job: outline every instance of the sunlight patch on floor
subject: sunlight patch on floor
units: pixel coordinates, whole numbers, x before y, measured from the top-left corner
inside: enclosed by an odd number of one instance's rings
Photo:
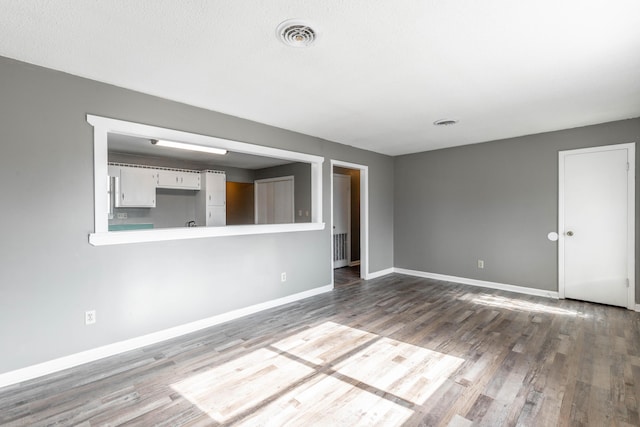
[[[471,300],[472,303],[488,306],[520,311],[538,313],[554,314],[581,317],[587,317],[587,315],[578,311],[545,305],[540,303],[536,303],[510,298],[491,295],[481,295]]]
[[[400,425],[411,417],[414,405],[422,405],[465,360],[332,322],[325,322],[216,367],[173,384],[172,387],[214,420],[220,423],[232,421],[256,425],[281,425],[287,423],[298,425]]]
[[[334,376],[321,374],[281,397],[269,405],[260,409],[245,420],[246,425],[262,425],[279,426],[283,425],[304,426],[370,426],[374,425],[395,426],[400,426],[414,413],[411,409],[385,398],[381,394],[363,390]]]
[[[288,358],[268,349],[261,348],[253,352],[206,371],[194,375],[177,383],[172,384],[172,388],[182,395],[217,422],[224,422],[249,409],[304,377],[312,373],[314,369],[299,363],[293,362]]]
[[[380,390],[419,405],[424,403],[465,360],[388,338],[382,338],[334,367],[336,371],[351,378],[356,379]]]
[[[273,344],[272,347],[288,353],[315,364],[320,365],[335,360],[355,348],[379,337],[378,335],[332,322],[326,322],[319,325],[290,336]]]

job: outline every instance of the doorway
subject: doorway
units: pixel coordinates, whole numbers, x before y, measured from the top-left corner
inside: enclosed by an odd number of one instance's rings
[[[334,286],[338,286],[356,283],[367,278],[368,272],[368,172],[367,166],[333,160],[331,160],[331,223],[330,227],[332,231],[331,240],[331,265],[333,282]]]
[[[351,179],[359,180],[359,174],[357,170],[353,175],[349,174],[333,173],[333,205],[332,209],[333,217],[332,235],[333,243],[333,256],[334,270],[340,268],[351,266],[352,261],[351,254],[352,250],[351,245],[352,241],[351,220],[352,203],[351,194]],[[342,168],[335,167],[334,171]],[[359,254],[359,246],[357,250]]]
[[[559,298],[569,298],[630,308],[635,308],[635,160],[635,144],[615,145],[559,152]]]

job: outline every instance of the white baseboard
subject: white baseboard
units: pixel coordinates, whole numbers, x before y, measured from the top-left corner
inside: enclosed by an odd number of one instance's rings
[[[0,374],[0,387],[3,387],[25,381],[114,355],[150,345],[236,319],[268,309],[313,296],[332,291],[333,285],[328,285],[273,300],[228,312],[208,318],[119,342],[92,349],[38,364]]]
[[[361,263],[361,261],[359,260],[355,261],[353,261],[349,263],[349,267],[359,266]]]
[[[391,274],[395,271],[393,267],[382,270],[376,271],[377,272],[368,273],[365,278],[365,280],[375,279],[376,278]]]
[[[407,275],[459,283],[474,286],[507,291],[524,294],[557,299],[559,298],[558,292],[545,290],[500,283],[460,277],[439,274],[399,268],[394,268],[394,272]]]
[[[635,310],[636,312],[640,312],[640,304],[636,304],[635,306]]]

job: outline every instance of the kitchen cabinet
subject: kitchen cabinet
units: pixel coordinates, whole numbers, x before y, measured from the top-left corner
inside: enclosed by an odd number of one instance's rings
[[[196,224],[199,226],[222,226],[226,225],[226,173],[218,171],[202,171],[200,180],[201,184],[201,188],[196,201]]]
[[[226,226],[226,205],[221,205],[215,206],[206,206],[206,226]]]
[[[157,178],[157,188],[177,189],[196,190],[201,190],[201,174],[198,172],[161,169],[156,170]]]
[[[115,207],[143,207],[150,208],[156,206],[156,184],[157,178],[155,169],[126,166],[109,166],[109,175],[115,177],[115,188],[114,201]]]

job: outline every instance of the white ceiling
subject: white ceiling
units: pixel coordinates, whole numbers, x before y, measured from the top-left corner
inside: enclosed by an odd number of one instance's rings
[[[273,0],[267,1],[177,0],[3,0],[0,4],[0,55],[182,102],[386,154],[395,155],[605,122],[640,116],[640,1],[636,0],[350,0]],[[292,17],[311,22],[320,35],[313,47],[303,49],[284,46],[275,36],[277,24]],[[433,121],[446,118],[459,119],[457,126],[435,127]]]

